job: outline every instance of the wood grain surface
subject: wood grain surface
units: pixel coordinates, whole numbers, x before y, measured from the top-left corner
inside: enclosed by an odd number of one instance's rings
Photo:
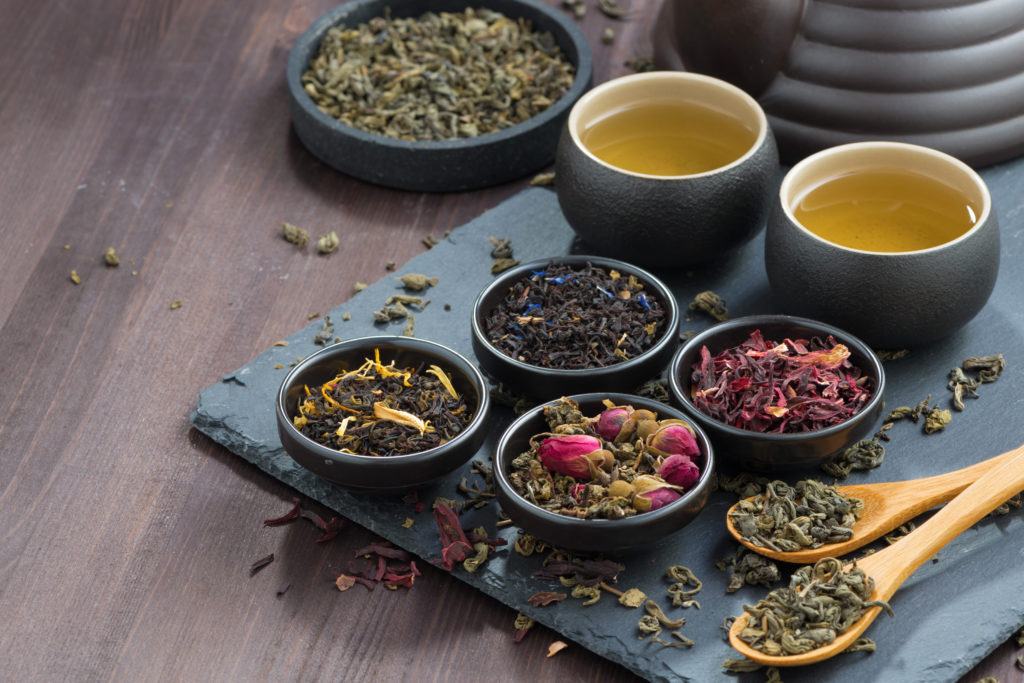
[[[323,167],[291,132],[283,70],[293,40],[337,0],[267,0],[257,3],[210,0],[0,0],[0,396],[0,680],[292,680],[471,681],[490,674],[509,680],[626,681],[633,675],[574,644],[550,660],[544,654],[558,635],[539,626],[518,645],[512,639],[515,612],[428,565],[411,591],[336,591],[332,578],[372,535],[350,522],[338,539],[322,545],[313,526],[263,527],[262,520],[288,510],[293,492],[191,429],[188,418],[200,390],[307,322],[307,315],[337,306],[351,296],[355,282],[381,279],[388,260],[401,264],[425,249],[421,239],[453,229],[524,188],[528,178],[479,192],[415,194],[366,185]],[[629,21],[611,21],[591,6],[581,25],[594,46],[596,82],[630,72],[623,61],[647,54],[656,0],[635,0]],[[279,235],[283,220],[303,226],[315,236],[334,230],[342,243],[328,258],[292,248]],[[1019,650],[1007,641],[964,679],[1021,680],[1013,662]],[[276,561],[250,577],[249,564],[272,552]],[[114,246],[122,264],[108,268],[102,255]],[[608,25],[618,34],[612,46],[599,40]]]

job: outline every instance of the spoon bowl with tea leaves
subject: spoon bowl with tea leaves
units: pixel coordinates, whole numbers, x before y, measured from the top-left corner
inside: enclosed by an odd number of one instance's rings
[[[997,463],[977,479],[922,525],[892,545],[842,568],[832,574],[861,572],[874,583],[866,582],[864,612],[832,639],[818,637],[823,629],[809,628],[801,632],[788,632],[765,643],[764,634],[772,632],[770,622],[781,623],[785,617],[769,616],[764,610],[760,619],[751,624],[750,609],[756,610],[769,600],[762,600],[756,608],[745,607],[745,613],[734,620],[729,633],[730,645],[747,658],[768,666],[798,666],[819,662],[841,653],[855,643],[885,607],[885,603],[917,568],[953,539],[1007,500],[1024,489],[1024,445],[996,458]],[[796,587],[796,595],[801,598],[811,592],[813,586],[801,585]],[[756,649],[744,639],[761,643],[761,649]],[[816,647],[806,645],[811,641],[822,642]]]
[[[845,497],[860,499],[864,503],[859,517],[850,529],[853,534],[844,540],[793,550],[766,547],[743,533],[736,522],[736,514],[744,501],[738,502],[730,508],[726,516],[728,532],[739,542],[751,550],[776,561],[800,564],[809,564],[826,557],[840,557],[877,539],[933,507],[950,501],[980,477],[1013,459],[1016,451],[1009,452],[962,469],[932,477],[894,482],[841,486],[834,490]],[[750,502],[757,500],[758,495],[744,500]]]

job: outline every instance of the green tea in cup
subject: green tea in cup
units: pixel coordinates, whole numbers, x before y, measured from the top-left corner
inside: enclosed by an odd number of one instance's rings
[[[611,111],[586,125],[580,135],[583,145],[602,161],[624,170],[648,175],[677,176],[704,173],[727,165],[749,152],[757,138],[757,131],[736,116],[695,101],[665,99],[631,104]]]
[[[865,251],[878,252],[907,252],[933,248],[951,241],[963,235],[975,225],[981,213],[980,205],[954,186],[932,175],[904,168],[881,166],[855,170],[827,178],[800,194],[791,206],[795,219],[809,231],[834,244]]]
[[[764,224],[778,173],[778,154],[766,115],[753,97],[734,85],[706,75],[679,71],[657,71],[632,74],[607,81],[586,92],[573,107],[561,136],[556,157],[556,189],[561,210],[570,226],[593,253],[612,256],[636,265],[680,269],[705,266],[724,259],[752,238]]]

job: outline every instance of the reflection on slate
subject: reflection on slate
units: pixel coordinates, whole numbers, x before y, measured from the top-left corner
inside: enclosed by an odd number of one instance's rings
[[[510,548],[517,529],[508,526],[498,533],[511,541],[473,575],[457,567],[451,574],[599,654],[652,681],[764,680],[764,672],[724,676],[720,664],[734,655],[720,627],[725,617],[742,613],[742,604],[756,602],[767,590],[753,585],[727,595],[728,575],[714,566],[737,549],[725,530],[724,513],[736,497],[717,491],[697,521],[654,547],[618,556],[627,569],[619,576],[619,589],[638,587],[664,607],[670,618],[686,617],[682,632],[697,643],[691,648],[668,648],[638,637],[639,610],[624,608],[609,593],[590,608],[573,599],[534,609],[525,599],[537,591],[561,589],[559,585],[529,577],[541,565],[538,557],[522,557]],[[1024,623],[1024,593],[1020,589],[1020,569],[1024,562],[1024,511],[980,521],[918,570],[892,600],[896,618],[880,617],[866,635],[878,642],[878,652],[842,655],[825,663],[784,672],[785,681],[951,681],[962,675]],[[946,472],[1014,448],[1024,441],[1024,431],[1014,428],[1024,407],[1024,310],[1017,285],[1024,280],[1024,172],[1020,162],[990,168],[985,172],[1003,227],[1002,270],[992,299],[970,326],[948,339],[888,364],[888,406],[913,405],[930,393],[934,400],[949,401],[945,374],[967,356],[1004,353],[1008,367],[998,382],[984,386],[942,433],[926,436],[909,423],[895,426],[884,463],[874,471],[853,474],[846,483],[901,480]],[[203,391],[191,419],[196,428],[269,474],[428,561],[438,561],[440,546],[429,505],[436,496],[459,498],[455,488],[469,466],[418,492],[427,509],[418,515],[398,498],[350,492],[325,482],[297,466],[282,450],[276,432],[273,409],[274,395],[287,371],[273,369],[317,350],[312,341],[322,324],[318,321],[288,338],[289,347],[273,347]],[[374,324],[371,313],[401,286],[393,279],[405,273],[421,273],[441,280],[426,295],[433,302],[416,315],[415,335],[447,344],[472,359],[469,322],[475,294],[491,279],[489,236],[508,237],[521,261],[569,253],[585,253],[562,217],[553,191],[532,187],[459,229],[446,240],[329,313],[340,338],[401,332],[404,323]],[[763,234],[711,272],[659,273],[673,289],[683,309],[700,290],[713,289],[727,301],[731,316],[776,312],[763,270]],[[664,571],[672,564],[686,565],[704,582],[698,608],[670,608]],[[495,533],[496,503],[463,515],[466,528],[481,525]],[[513,419],[510,411],[497,407],[490,439],[478,456],[489,460],[501,430]],[[703,329],[712,321],[696,313],[682,324],[682,331]],[[786,477],[791,481],[808,476],[828,477],[811,470]],[[416,521],[410,529],[401,525],[409,515]]]

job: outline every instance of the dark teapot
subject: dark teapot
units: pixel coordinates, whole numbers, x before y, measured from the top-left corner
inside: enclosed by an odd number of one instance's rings
[[[822,148],[862,140],[901,141],[937,148],[973,165],[986,165],[1024,154],[1024,2],[1003,0],[695,0],[664,0],[653,32],[657,68],[690,70],[728,80],[754,96],[766,111],[784,162],[792,163]]]

